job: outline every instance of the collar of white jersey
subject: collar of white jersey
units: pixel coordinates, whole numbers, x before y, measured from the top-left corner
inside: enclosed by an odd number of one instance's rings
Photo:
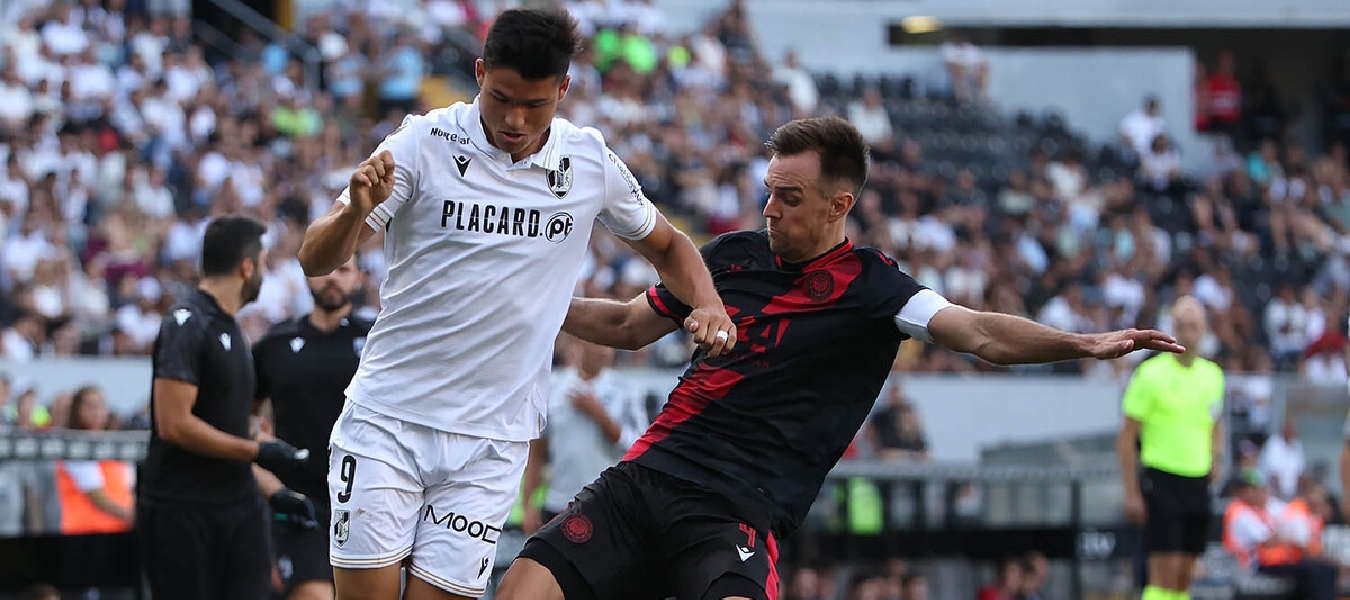
[[[499,149],[490,143],[485,132],[478,102],[480,96],[475,96],[459,125],[469,136],[474,145],[482,152],[513,167],[530,166],[537,166],[546,170],[558,170],[560,160],[565,120],[555,117],[551,123],[547,141],[539,151],[519,163],[513,163],[509,154]]]

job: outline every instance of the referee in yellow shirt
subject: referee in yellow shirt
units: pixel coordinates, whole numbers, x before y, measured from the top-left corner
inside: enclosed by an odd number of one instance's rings
[[[1197,355],[1198,347],[1207,327],[1204,307],[1191,296],[1178,297],[1172,309],[1176,340],[1187,349],[1182,355],[1161,354],[1140,363],[1127,387],[1123,402],[1124,422],[1117,439],[1117,450],[1124,479],[1126,516],[1131,522],[1143,524],[1149,577],[1141,600],[1187,600],[1196,558],[1204,552],[1211,515],[1210,480],[1217,474],[1222,446],[1220,422],[1225,379],[1219,366]]]

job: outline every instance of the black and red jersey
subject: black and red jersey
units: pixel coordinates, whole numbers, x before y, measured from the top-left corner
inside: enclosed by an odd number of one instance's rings
[[[657,419],[624,458],[697,484],[725,496],[749,523],[785,538],[805,517],[829,470],[836,464],[866,419],[887,378],[900,343],[908,337],[896,326],[895,315],[923,287],[880,251],[846,242],[804,265],[785,263],[771,251],[765,232],[732,232],[710,242],[701,249],[716,287],[737,329],[738,341],[731,353],[714,358],[697,351]],[[646,292],[652,309],[681,323],[691,310],[660,283]]]

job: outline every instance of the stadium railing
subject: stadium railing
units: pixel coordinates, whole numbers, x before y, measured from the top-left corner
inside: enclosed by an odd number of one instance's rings
[[[783,561],[803,563],[827,556],[831,561],[872,561],[892,557],[927,559],[951,557],[981,561],[1036,549],[1054,560],[1068,561],[1074,574],[1066,597],[1081,598],[1086,588],[1103,589],[1100,582],[1084,581],[1082,562],[1131,558],[1134,536],[1130,528],[1092,516],[1095,511],[1084,511],[1084,497],[1104,493],[1119,476],[1111,469],[1020,468],[901,464],[846,461],[837,466],[802,529],[782,544]],[[52,431],[16,433],[0,437],[0,461],[104,460],[140,460],[148,443],[148,432],[138,431],[96,433]],[[57,582],[72,565],[61,565],[60,537],[0,538],[0,594],[37,581]],[[962,486],[977,486],[983,501],[976,511],[958,509],[952,490]],[[134,582],[134,573],[107,572],[106,585],[117,589]],[[79,565],[79,571],[101,573],[99,565]],[[1029,492],[1042,496],[1028,500],[1017,496]]]

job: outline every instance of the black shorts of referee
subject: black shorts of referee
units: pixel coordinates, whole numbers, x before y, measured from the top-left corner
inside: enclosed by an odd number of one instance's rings
[[[1145,525],[1145,547],[1148,554],[1176,553],[1194,555],[1203,554],[1206,547],[1212,515],[1208,476],[1186,477],[1147,467],[1141,471],[1140,490],[1144,500],[1147,517]]]

